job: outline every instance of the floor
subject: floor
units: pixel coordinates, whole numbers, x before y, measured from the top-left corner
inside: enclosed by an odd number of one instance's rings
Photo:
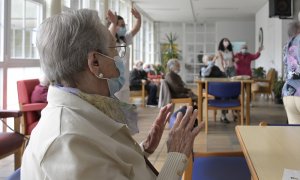
[[[225,124],[220,122],[218,119],[220,112],[217,116],[217,122],[212,121],[212,114],[209,116],[210,118],[208,133],[207,136],[202,130],[195,140],[194,147],[194,151],[236,151],[240,150],[240,146],[236,136],[234,128],[237,124],[233,122],[229,124]],[[251,125],[258,125],[260,121],[265,121],[271,123],[286,123],[287,120],[283,105],[274,104],[274,102],[261,97],[256,99],[256,101],[252,103],[251,112]],[[144,108],[138,107],[139,118],[139,122],[140,133],[133,136],[139,142],[145,139],[153,121],[155,117],[158,113],[160,109],[153,107],[148,107]],[[158,170],[160,170],[165,160],[167,153],[166,141],[168,136],[169,129],[166,126],[163,136],[157,150],[148,158],[154,165]],[[10,156],[4,159],[1,159],[0,164],[0,180],[3,180],[13,172],[13,156]],[[230,112],[228,116],[229,120],[233,119],[232,118]]]

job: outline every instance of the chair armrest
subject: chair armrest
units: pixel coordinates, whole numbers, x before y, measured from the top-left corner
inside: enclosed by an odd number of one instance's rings
[[[9,118],[11,117],[16,118],[22,116],[22,112],[18,110],[0,110],[0,118]]]
[[[258,79],[254,80],[254,82],[270,82],[270,80],[264,79]]]
[[[21,110],[25,112],[33,111],[37,111],[41,110],[47,106],[47,103],[34,103],[30,104],[25,104],[21,106]]]

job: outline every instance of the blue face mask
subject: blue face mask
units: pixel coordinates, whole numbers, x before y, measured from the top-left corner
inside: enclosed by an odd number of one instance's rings
[[[124,72],[125,74],[125,69],[124,64],[122,60],[119,56],[116,56],[114,59],[115,64],[120,73],[119,77],[115,78],[113,78],[107,79],[110,95],[112,98],[116,92],[120,91],[123,86],[125,82],[125,77]]]
[[[118,37],[125,37],[126,32],[126,30],[127,32],[126,27],[120,27],[117,33]]]
[[[119,91],[123,86],[125,82],[125,68],[123,60],[118,56],[114,56],[116,57],[112,58],[108,56],[98,52],[98,54],[114,61],[115,65],[117,68],[119,72],[119,77],[113,78],[107,78],[102,76],[105,76],[101,73],[98,75],[96,76],[100,79],[104,79],[107,80],[109,90],[111,98],[112,97],[114,97],[114,94]]]

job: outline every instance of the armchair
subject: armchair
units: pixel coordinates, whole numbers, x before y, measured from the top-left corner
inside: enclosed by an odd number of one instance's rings
[[[22,133],[26,135],[30,135],[32,131],[37,124],[39,120],[39,112],[48,104],[46,103],[31,103],[31,96],[33,89],[34,91],[35,86],[39,84],[39,80],[37,79],[30,79],[28,80],[23,80],[17,81],[17,85],[18,97],[20,109],[23,113],[23,118],[21,123],[22,129]]]
[[[274,84],[276,73],[275,69],[271,68],[267,73],[266,78],[264,79],[260,79],[254,80],[254,82],[251,87],[252,95],[253,100],[255,100],[256,93],[257,94],[266,94],[271,95],[272,99],[274,99],[273,91],[272,91]]]
[[[177,103],[185,103],[191,106],[193,105],[192,98],[171,98],[171,94],[167,83],[165,80],[161,79],[160,84],[160,89],[159,98],[158,107],[162,107],[167,104],[171,102],[172,103],[176,104]]]
[[[20,111],[14,111],[0,110],[0,118],[1,120],[7,118],[14,118],[14,130],[15,132],[4,132],[0,133],[0,159],[4,158],[12,154],[14,154],[14,160],[15,170],[19,168],[21,166],[22,148],[23,150],[24,139],[23,135],[16,133],[16,132],[20,132],[20,117],[22,116],[22,112]]]
[[[130,90],[130,99],[137,98],[137,97],[142,98],[142,105],[140,106],[145,107],[145,97],[147,96],[147,92],[145,88],[146,84],[146,81],[142,81],[142,89],[140,90]]]

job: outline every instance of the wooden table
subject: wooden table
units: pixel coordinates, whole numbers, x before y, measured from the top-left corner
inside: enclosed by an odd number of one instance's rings
[[[251,86],[251,82],[252,84],[253,80],[240,80],[228,78],[200,78],[195,80],[198,86],[198,120],[202,121],[203,119],[203,105],[202,101],[203,95],[203,84],[205,84],[207,82],[239,82],[243,83],[243,86],[246,87],[246,92],[243,94],[246,95],[246,104],[246,124],[249,125],[250,123],[250,104]]]
[[[281,180],[283,175],[284,169],[287,168],[287,169],[300,170],[300,127],[286,126],[236,126],[236,133],[240,143],[243,152],[246,158],[253,180]]]

